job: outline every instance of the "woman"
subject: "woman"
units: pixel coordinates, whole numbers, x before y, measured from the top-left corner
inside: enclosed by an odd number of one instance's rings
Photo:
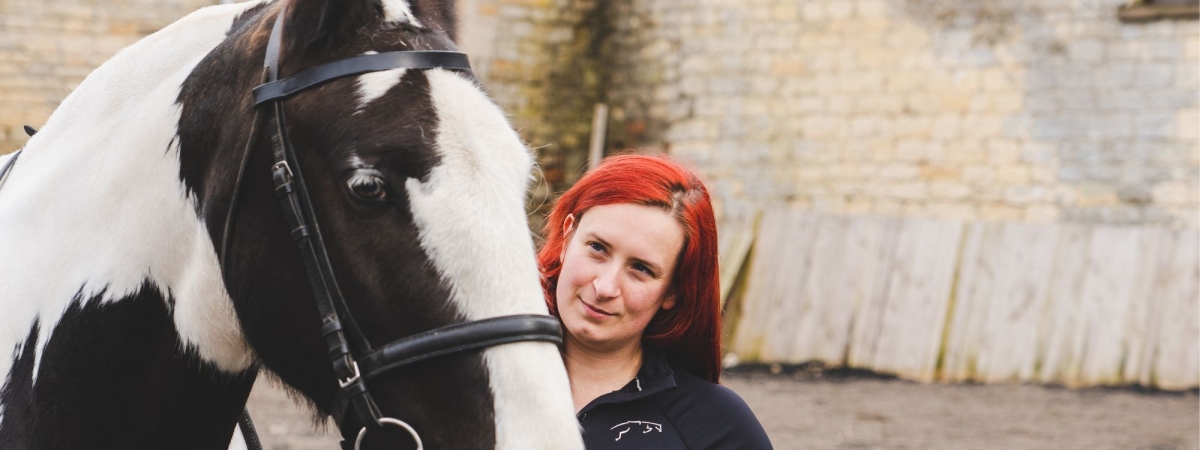
[[[565,331],[564,358],[587,449],[771,449],[771,444],[753,413],[735,393],[717,383],[720,375],[720,309],[715,218],[707,191],[696,175],[666,158],[637,155],[609,157],[556,201],[545,229],[546,243],[538,254],[548,306],[562,321]]]

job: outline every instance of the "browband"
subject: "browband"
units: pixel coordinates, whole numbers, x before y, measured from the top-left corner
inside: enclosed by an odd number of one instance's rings
[[[439,68],[455,70],[471,70],[467,54],[445,51],[397,51],[351,57],[304,70],[290,77],[266,83],[253,89],[255,106],[267,101],[284,98],[330,80],[352,75],[400,68],[421,70]]]

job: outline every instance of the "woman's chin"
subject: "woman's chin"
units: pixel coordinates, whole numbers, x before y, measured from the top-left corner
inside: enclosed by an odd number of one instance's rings
[[[566,330],[571,338],[588,347],[605,347],[607,343],[611,340],[611,336],[606,333],[595,324],[581,320],[582,323],[571,324],[567,324]]]

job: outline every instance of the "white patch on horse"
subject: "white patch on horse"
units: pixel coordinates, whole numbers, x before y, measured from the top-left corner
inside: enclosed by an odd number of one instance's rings
[[[382,0],[384,12],[384,18],[385,22],[405,22],[415,26],[422,26],[416,18],[412,11],[411,6],[407,0]]]
[[[525,191],[531,178],[532,157],[500,110],[474,83],[461,75],[441,69],[427,70],[433,105],[439,116],[436,147],[442,162],[433,168],[426,183],[409,178],[406,188],[422,246],[452,291],[450,297],[468,321],[512,314],[547,314],[531,239],[511,239],[529,233],[524,210]],[[572,441],[572,448],[582,449],[565,370],[556,347],[549,343],[524,342],[488,348],[484,354],[494,397],[497,449],[509,450],[550,448]]]
[[[354,114],[359,115],[365,110],[368,104],[384,95],[393,87],[398,84],[405,73],[407,69],[393,69],[389,70],[368,73],[358,76],[357,87],[357,92],[359,99],[359,104]],[[365,55],[378,54],[374,51],[367,51]]]
[[[176,131],[180,115],[179,88],[196,64],[224,39],[236,16],[259,2],[205,7],[120,52],[86,78],[62,103],[38,134],[31,138],[0,194],[0,267],[0,349],[10,349],[27,337],[34,320],[40,320],[40,331],[34,351],[34,381],[38,374],[44,349],[62,317],[78,294],[85,301],[98,296],[101,305],[131,297],[148,281],[174,302],[173,318],[183,344],[223,371],[236,372],[247,369],[252,357],[223,284],[213,244],[196,208],[196,202],[179,179],[180,163]],[[0,373],[9,375],[13,360],[0,358]]]

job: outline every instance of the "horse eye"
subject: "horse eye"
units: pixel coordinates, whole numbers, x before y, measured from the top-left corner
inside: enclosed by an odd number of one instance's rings
[[[387,199],[387,194],[384,181],[380,176],[357,176],[352,178],[348,181],[348,185],[353,195],[360,200],[369,201],[381,201]]]

